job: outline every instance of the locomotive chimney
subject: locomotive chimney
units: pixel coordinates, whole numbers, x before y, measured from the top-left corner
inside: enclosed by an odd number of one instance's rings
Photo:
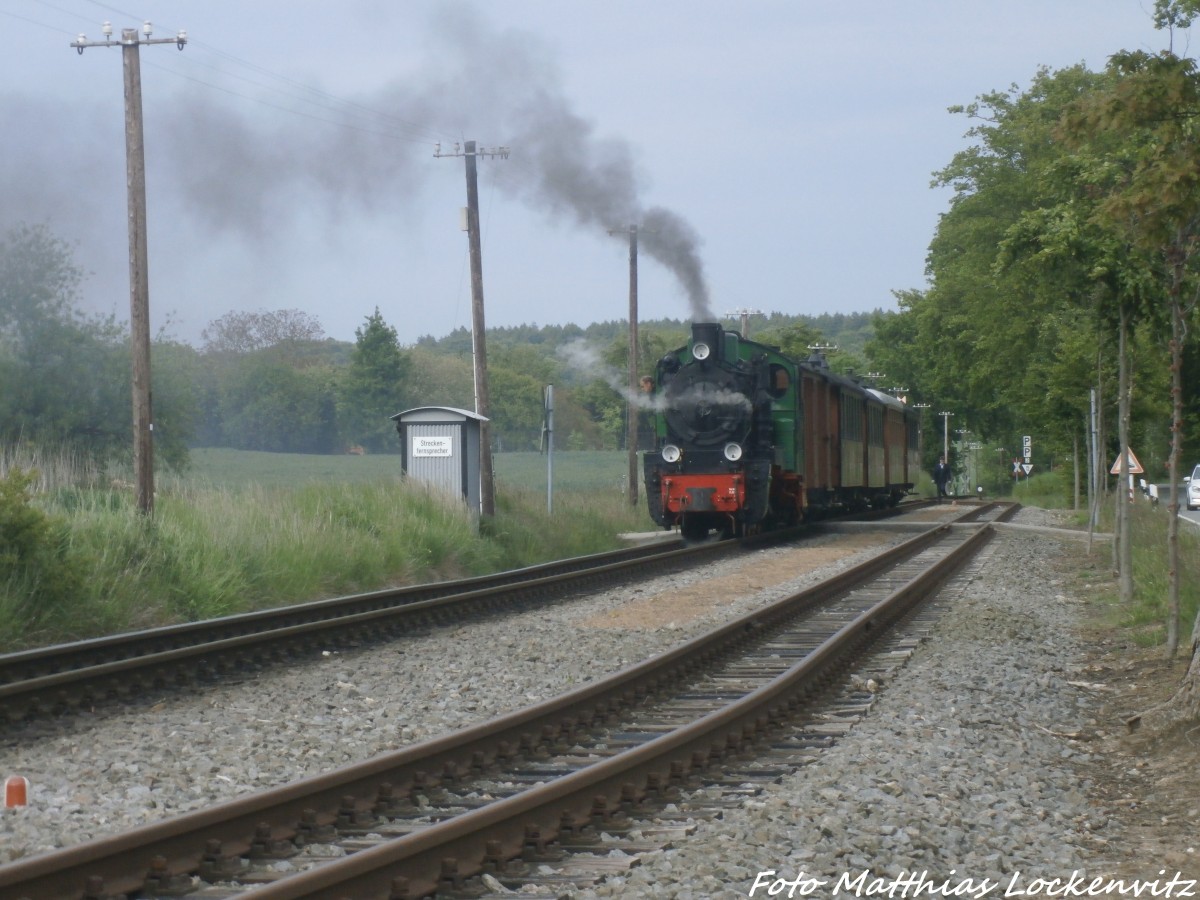
[[[717,361],[723,356],[723,327],[718,323],[693,323],[692,330],[692,342],[693,356],[698,359],[707,358],[694,351],[698,345],[706,346],[710,352],[707,357]]]

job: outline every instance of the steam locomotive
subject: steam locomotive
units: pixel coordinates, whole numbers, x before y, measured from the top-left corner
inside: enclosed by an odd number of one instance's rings
[[[663,528],[679,527],[685,538],[701,538],[711,531],[740,536],[770,526],[792,524],[833,511],[895,506],[914,485],[919,464],[919,427],[917,414],[898,399],[832,372],[820,354],[796,363],[774,347],[750,341],[716,323],[696,323],[688,344],[667,354],[657,364],[652,389],[655,448],[643,453],[643,468],[650,515]]]

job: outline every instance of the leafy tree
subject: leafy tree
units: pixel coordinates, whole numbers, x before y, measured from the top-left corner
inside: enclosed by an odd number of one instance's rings
[[[493,368],[489,366],[489,381],[491,401],[492,441],[497,450],[536,450],[539,446],[544,415],[543,381],[528,374],[507,368]]]
[[[48,322],[74,321],[78,316],[75,307],[83,273],[73,261],[73,252],[68,244],[50,233],[45,226],[17,225],[0,238],[0,339],[10,347],[27,346],[36,341],[36,331]]]
[[[1196,16],[1200,14],[1200,0],[1156,0],[1154,18],[1156,27],[1172,29],[1189,27]]]
[[[819,345],[826,345],[830,343],[817,327],[804,321],[798,321],[784,325],[766,329],[753,336],[754,340],[779,347],[782,352],[793,359],[804,360],[813,352],[808,348]]]
[[[1002,440],[1037,423],[1037,433],[1060,452],[1074,450],[1082,436],[1090,377],[1095,371],[1094,356],[1078,357],[1089,345],[1076,340],[1080,326],[1086,336],[1097,331],[1071,309],[1089,309],[1095,287],[1083,255],[1073,267],[1070,254],[1043,254],[1040,266],[1015,266],[1014,260],[1027,258],[1026,247],[1012,247],[1013,230],[1043,209],[1063,202],[1062,149],[1056,134],[1059,121],[1071,104],[1103,83],[1103,76],[1076,67],[1056,72],[1040,70],[1027,91],[992,92],[956,110],[976,123],[967,135],[976,140],[937,175],[936,183],[954,188],[955,195],[934,236],[929,252],[930,289],[897,293],[901,313],[875,316],[875,338],[867,348],[874,365],[913,390],[914,398],[957,413],[956,425]],[[1046,326],[1053,321],[1075,324],[1074,332]]]
[[[374,312],[356,332],[356,343],[352,351],[349,366],[342,378],[339,407],[344,436],[351,442],[376,452],[395,449],[394,428],[388,417],[404,408],[403,398],[410,362],[399,344],[396,330],[384,321],[378,307]]]
[[[626,405],[620,394],[607,383],[599,378],[589,383],[572,389],[571,394],[573,400],[583,411],[588,420],[592,422],[603,439],[603,449],[616,449],[624,446]]]
[[[1188,326],[1200,292],[1200,176],[1195,161],[1200,152],[1200,134],[1195,123],[1200,113],[1200,74],[1194,61],[1166,52],[1154,55],[1139,51],[1114,54],[1109,67],[1114,76],[1110,89],[1080,104],[1077,115],[1068,122],[1068,136],[1084,147],[1115,133],[1123,138],[1125,152],[1115,176],[1098,182],[1093,220],[1145,255],[1158,275],[1160,289],[1150,299],[1162,299],[1161,309],[1150,309],[1152,319],[1168,319],[1171,389],[1170,513],[1168,517],[1168,603],[1167,654],[1174,655],[1178,648],[1180,623],[1178,521],[1176,517],[1184,423],[1183,366]],[[1200,614],[1193,626],[1191,662],[1185,681],[1164,719],[1200,717]],[[1189,24],[1197,9],[1193,4],[1159,3],[1159,13],[1180,14]]]
[[[188,344],[159,337],[152,346],[153,411],[154,425],[155,456],[173,470],[182,470],[188,465],[188,446],[194,442],[202,420],[204,391],[207,384],[206,369],[200,353]],[[127,352],[122,344],[120,364],[123,372],[129,365]],[[119,383],[123,392],[127,393],[127,375],[121,378],[114,377],[111,383]],[[129,399],[122,396],[121,403]]]
[[[555,392],[555,431],[554,440],[556,448],[570,450],[601,450],[613,448],[616,438],[605,432],[590,410],[581,403],[578,394],[582,391],[586,392],[587,387],[569,387]]]
[[[222,380],[220,391],[219,408],[225,446],[242,449],[302,453],[334,453],[338,446],[335,379],[333,370],[322,366],[295,367],[277,347],[255,352],[244,354],[231,364]]]
[[[472,410],[474,406],[474,388],[473,371],[470,356],[443,353],[427,344],[420,344],[407,350],[410,363],[408,376],[402,405],[398,405],[393,412],[399,412],[406,406],[443,406]]]
[[[0,375],[5,389],[0,392],[0,440],[11,442],[30,440],[69,446],[96,459],[127,459],[131,454],[130,358],[127,335],[111,317],[87,318],[76,309],[82,274],[73,261],[71,247],[40,226],[17,226],[0,239]],[[193,420],[194,396],[185,383],[173,382],[169,373],[152,370],[156,417],[170,426],[160,438],[160,460],[177,469],[185,465]]]
[[[283,344],[300,344],[322,340],[325,331],[317,318],[294,308],[281,310],[248,312],[232,311],[211,322],[202,332],[203,348],[207,353],[246,353]]]
[[[1162,261],[1170,324],[1170,370],[1172,374],[1172,447],[1170,457],[1171,514],[1168,523],[1170,617],[1168,627],[1168,652],[1173,655],[1178,647],[1179,588],[1178,579],[1178,490],[1183,434],[1183,384],[1182,369],[1186,319],[1194,307],[1197,293],[1196,262],[1200,255],[1200,173],[1194,163],[1200,153],[1200,136],[1194,123],[1200,112],[1200,76],[1194,62],[1169,53],[1153,56],[1140,51],[1114,55],[1109,67],[1119,75],[1110,93],[1094,99],[1084,111],[1082,125],[1094,131],[1116,129],[1128,134],[1140,132],[1136,144],[1137,155],[1128,176],[1102,199],[1097,213],[1110,228],[1121,230],[1130,242]]]
[[[490,370],[504,369],[525,374],[543,384],[556,384],[561,382],[563,365],[560,360],[545,353],[539,346],[544,342],[540,342],[512,345],[499,344],[496,346],[488,345],[488,362]]]

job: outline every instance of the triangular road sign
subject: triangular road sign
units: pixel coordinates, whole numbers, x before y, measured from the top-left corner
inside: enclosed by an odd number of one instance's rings
[[[1128,462],[1128,474],[1144,474],[1144,469],[1131,450],[1126,447],[1126,454]],[[1114,462],[1110,470],[1111,475],[1120,475],[1120,457],[1118,456]]]
[[[1021,468],[1026,475],[1028,476],[1033,468],[1033,464],[1024,463],[1026,464],[1021,464]]]

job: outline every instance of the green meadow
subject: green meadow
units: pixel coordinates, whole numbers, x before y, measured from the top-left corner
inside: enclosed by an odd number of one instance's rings
[[[553,512],[547,511],[547,458],[534,453],[495,456],[497,516],[479,523],[459,498],[447,497],[401,478],[399,456],[311,456],[211,449],[194,451],[188,474],[159,476],[153,517],[139,515],[129,485],[62,458],[5,456],[0,489],[0,652],[400,585],[475,575],[617,548],[622,532],[651,530],[645,507],[630,509],[624,490],[627,459],[624,453],[583,452],[555,454]]]
[[[481,574],[619,547],[621,532],[654,530],[642,503],[631,509],[626,498],[627,458],[623,452],[563,452],[555,455],[552,513],[547,507],[547,457],[534,453],[504,453],[495,456],[497,515],[479,524],[458,498],[449,498],[402,479],[399,456],[314,456],[214,449],[195,450],[187,475],[159,475],[154,516],[139,515],[129,485],[76,459],[0,449],[0,636],[0,652],[406,584]],[[1139,643],[1154,645],[1164,640],[1166,613],[1166,512],[1139,502],[1134,509],[1135,599],[1131,606],[1117,603],[1108,542],[1096,544],[1082,576],[1111,624],[1128,629]],[[1200,527],[1181,522],[1183,635],[1188,635],[1200,600]],[[1022,485],[1016,498],[1029,505],[1064,506],[1067,501],[1066,485],[1048,476]],[[1111,502],[1100,528],[1111,529]]]
[[[323,455],[285,454],[200,447],[190,452],[191,466],[186,477],[160,476],[159,487],[215,487],[233,489],[254,485],[261,487],[285,487],[310,482],[333,482],[345,484],[372,483],[400,477],[402,460],[398,454],[328,456]],[[556,451],[553,460],[554,491],[624,491],[628,468],[626,453],[618,451]],[[499,486],[520,491],[546,491],[548,456],[533,452],[497,453],[494,457],[495,477]]]

